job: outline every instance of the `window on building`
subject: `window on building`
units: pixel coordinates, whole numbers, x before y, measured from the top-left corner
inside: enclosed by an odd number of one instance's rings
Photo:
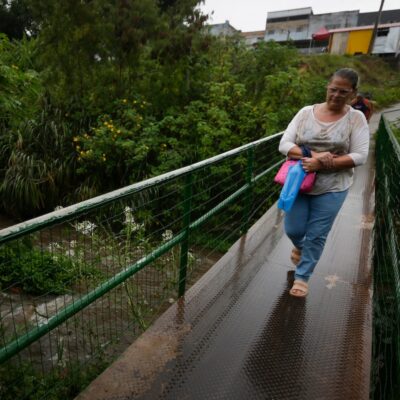
[[[382,28],[378,29],[377,33],[377,37],[379,37],[388,36],[389,32],[389,28]]]
[[[275,30],[271,29],[273,30],[269,30],[268,33],[268,34],[272,34],[271,35],[275,33]]]
[[[303,31],[303,27],[297,27],[296,30],[296,32],[302,32]]]

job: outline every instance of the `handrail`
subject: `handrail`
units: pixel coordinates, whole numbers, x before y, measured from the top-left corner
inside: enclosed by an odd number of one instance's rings
[[[390,121],[383,115],[381,120],[385,128],[385,132],[396,155],[399,161],[400,159],[400,145],[399,141],[395,136],[390,126]],[[398,251],[400,250],[394,244],[396,243],[395,234],[396,230],[394,226],[394,217],[389,217],[387,222],[389,227],[388,232],[389,238],[391,239],[387,242],[391,244],[389,245],[396,254],[394,259],[399,259]],[[393,271],[395,278],[395,294],[397,298],[397,306],[400,313],[400,271],[393,267]],[[392,210],[390,208],[389,199],[386,195],[384,198],[386,203],[386,212],[390,215]],[[392,110],[388,112],[399,111],[400,110]]]
[[[187,219],[184,230],[143,257],[97,287],[50,318],[43,324],[33,329],[9,343],[4,348],[0,349],[0,364],[6,361],[86,307],[161,256],[178,244],[185,245],[181,254],[181,273],[179,291],[179,296],[183,296],[185,289],[185,274],[187,259],[187,239],[189,232],[198,228],[215,215],[251,189],[252,185],[279,166],[285,160],[282,158],[255,176],[252,175],[252,168],[248,167],[246,183],[225,199],[192,222]],[[0,232],[1,237],[0,244],[17,238],[25,234],[30,233],[88,211],[94,209],[142,190],[184,175],[188,178],[186,183],[189,190],[192,183],[191,176],[192,172],[236,154],[249,150],[260,144],[281,136],[281,132],[194,164],[109,193],[45,215],[5,229]],[[188,194],[185,198],[190,198],[190,189]],[[190,204],[186,208],[190,209]]]
[[[25,234],[34,232],[42,228],[54,225],[67,220],[72,217],[80,215],[96,209],[112,202],[126,197],[143,190],[195,171],[204,167],[225,159],[233,155],[241,153],[250,148],[273,139],[283,134],[283,131],[250,143],[218,155],[185,167],[133,184],[93,198],[43,215],[0,230],[0,244],[4,243],[22,236]]]
[[[398,112],[400,109],[396,108],[396,109],[389,110],[382,112],[383,115],[394,112]]]
[[[185,232],[181,232],[171,239],[151,252],[151,253],[142,258],[98,287],[70,305],[51,318],[44,324],[31,330],[28,333],[8,344],[6,348],[0,349],[0,364],[7,360],[50,331],[60,325],[75,314],[89,305],[142,269],[153,261],[167,252],[176,245],[182,242],[185,238]],[[187,227],[190,231],[196,229],[248,190],[250,185],[246,183],[234,193]],[[251,179],[252,184],[256,182],[269,172],[270,172],[284,161],[282,160],[273,165],[262,173]],[[184,292],[184,288],[179,291],[181,296]]]
[[[399,157],[400,159],[400,144],[396,137],[394,135],[391,128],[390,127],[390,121],[386,118],[385,117],[386,114],[393,112],[399,112],[400,110],[400,109],[397,109],[393,110],[387,111],[381,114],[383,114],[382,122],[383,121],[386,131],[395,151]]]
[[[378,131],[376,137],[376,163],[375,200],[374,251],[374,266],[373,270],[374,294],[373,298],[374,306],[372,353],[372,389],[370,393],[370,399],[393,398],[398,398],[400,359],[400,247],[399,211],[400,191],[399,183],[400,173],[400,143],[393,130],[391,123],[395,121],[390,113],[400,111],[400,109],[396,109],[382,113]]]

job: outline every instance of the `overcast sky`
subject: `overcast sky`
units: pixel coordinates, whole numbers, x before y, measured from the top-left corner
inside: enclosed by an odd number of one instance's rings
[[[272,0],[205,0],[205,3],[201,7],[204,13],[209,14],[214,10],[214,14],[210,17],[209,23],[222,23],[228,20],[233,27],[239,30],[246,31],[256,31],[265,29],[266,17],[268,11],[276,11],[306,7],[312,7],[314,14],[353,10],[359,10],[363,12],[378,11],[380,6],[381,0],[353,0],[349,1],[341,0],[334,1],[322,0],[280,0],[276,1]],[[383,10],[396,9],[400,9],[400,4],[399,0],[385,0]]]

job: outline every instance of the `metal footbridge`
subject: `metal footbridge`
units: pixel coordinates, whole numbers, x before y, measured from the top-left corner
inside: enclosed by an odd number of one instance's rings
[[[291,245],[283,230],[283,214],[275,205],[278,189],[270,183],[282,159],[276,152],[279,134],[243,147],[217,158],[150,180],[0,231],[2,246],[22,245],[29,238],[33,247],[49,250],[53,258],[79,259],[83,266],[102,265],[101,276],[89,271],[60,294],[24,294],[22,281],[14,282],[3,292],[0,361],[9,370],[27,363],[44,375],[53,374],[57,383],[67,378],[74,365],[83,371],[99,364],[99,360],[114,361],[77,396],[77,400],[177,399],[181,400],[230,399],[306,400],[355,399],[397,399],[400,377],[400,347],[399,184],[400,148],[391,127],[391,121],[396,121],[400,112],[389,110],[382,119],[378,114],[371,120],[371,132],[379,131],[373,138],[368,163],[356,169],[354,183],[329,235],[325,249],[310,281],[309,294],[305,299],[290,297],[294,268],[290,260]],[[166,210],[167,216],[159,215],[160,206]],[[53,398],[47,390],[42,398]],[[14,382],[23,382],[22,377],[14,377]],[[229,184],[230,192],[223,190]]]
[[[202,279],[198,282],[128,349],[118,361],[98,378],[78,399],[82,400],[103,399],[194,399],[198,400],[211,399],[367,399],[369,393],[372,329],[372,298],[371,253],[374,204],[373,192],[374,172],[372,155],[367,164],[358,168],[353,186],[330,234],[326,248],[310,282],[309,296],[305,299],[294,298],[287,293],[293,280],[293,267],[289,259],[291,246],[283,231],[283,214],[273,206],[234,245]]]

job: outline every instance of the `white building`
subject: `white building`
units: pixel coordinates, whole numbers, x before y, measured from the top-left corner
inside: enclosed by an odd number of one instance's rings
[[[236,34],[240,32],[240,31],[235,29],[231,24],[230,26],[229,20],[226,20],[225,23],[207,25],[210,34],[214,36],[231,36]]]

